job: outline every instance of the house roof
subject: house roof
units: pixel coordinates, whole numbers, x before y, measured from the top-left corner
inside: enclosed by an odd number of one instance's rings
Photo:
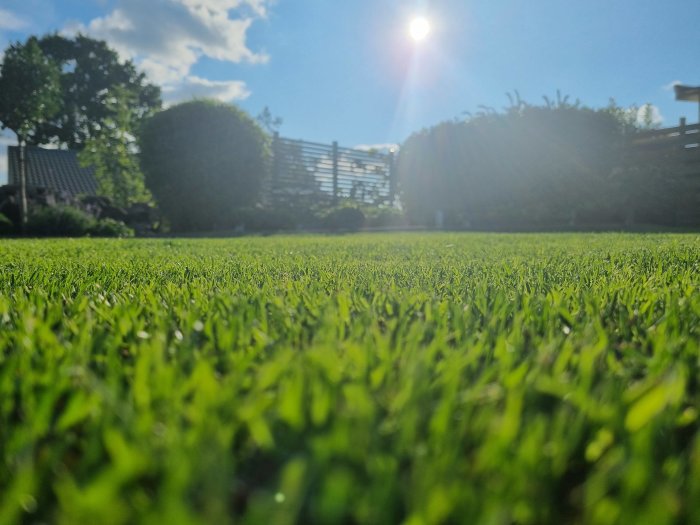
[[[34,146],[27,146],[25,152],[28,187],[38,187],[47,188],[59,192],[65,192],[72,195],[86,194],[94,196],[97,192],[97,184],[92,167],[81,167],[75,151],[67,150],[46,149]],[[19,185],[19,146],[8,146],[8,182],[12,185]]]

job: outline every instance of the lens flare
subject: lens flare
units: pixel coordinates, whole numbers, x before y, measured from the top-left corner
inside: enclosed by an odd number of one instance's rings
[[[427,38],[431,31],[431,27],[430,23],[426,18],[422,17],[415,17],[411,22],[409,30],[411,38],[416,42],[421,42]]]

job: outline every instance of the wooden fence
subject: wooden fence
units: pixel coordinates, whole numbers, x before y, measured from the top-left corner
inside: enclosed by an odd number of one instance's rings
[[[273,165],[272,176],[266,192],[270,201],[275,204],[330,206],[346,200],[362,204],[387,205],[392,206],[396,203],[397,192],[393,152],[386,153],[378,150],[362,150],[340,147],[337,142],[325,144],[285,138],[275,135],[273,142]]]
[[[674,207],[674,225],[679,226],[697,227],[700,222],[700,124],[687,125],[685,119],[681,119],[679,126],[671,128],[642,132],[633,137],[629,149],[633,161],[642,166],[649,166],[661,172],[665,178],[667,187],[659,190],[660,193],[669,192],[673,195]]]
[[[634,136],[631,145],[632,153],[638,158],[647,162],[665,166],[675,173],[685,175],[700,175],[700,124],[687,125],[682,118],[678,127],[642,132]]]

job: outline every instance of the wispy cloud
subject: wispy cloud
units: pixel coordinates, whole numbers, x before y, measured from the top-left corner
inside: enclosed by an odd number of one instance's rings
[[[230,102],[247,98],[251,94],[245,83],[241,81],[214,81],[194,76],[188,76],[185,80],[174,86],[169,86],[164,89],[164,98],[169,102],[181,101],[190,98],[214,98],[226,102]]]
[[[673,91],[675,87],[676,86],[681,84],[683,83],[679,80],[675,80],[661,87],[666,91]]]
[[[247,91],[239,80],[213,82],[191,75],[192,67],[203,57],[231,63],[266,63],[269,58],[265,52],[251,50],[247,43],[247,32],[255,21],[266,17],[271,0],[148,0],[118,0],[114,9],[103,17],[96,18],[86,24],[73,24],[65,30],[70,33],[82,32],[107,41],[124,57],[133,59],[147,74],[151,80],[164,86],[164,90],[170,97],[180,94],[186,97],[195,92],[211,91],[219,98],[230,100],[247,96]]]
[[[30,24],[25,19],[18,15],[6,9],[0,8],[0,30],[9,31],[18,31],[25,28]]]

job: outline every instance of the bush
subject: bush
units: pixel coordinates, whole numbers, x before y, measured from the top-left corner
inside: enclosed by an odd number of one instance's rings
[[[56,207],[45,207],[37,209],[30,214],[27,225],[27,234],[35,236],[60,237],[78,237],[86,235],[94,223],[94,219],[79,209],[65,206],[60,206]]]
[[[122,222],[109,218],[105,218],[97,221],[89,228],[88,233],[94,237],[106,237],[127,238],[134,237],[134,230]]]
[[[484,114],[463,122],[450,121],[411,136],[401,148],[398,161],[398,172],[404,204],[412,222],[430,224],[438,210],[442,212],[445,224],[450,227],[479,226],[497,227],[558,225],[565,226],[575,219],[577,213],[602,213],[610,203],[605,201],[609,191],[609,176],[619,158],[618,146],[624,136],[621,124],[610,112],[569,105],[536,107],[521,103],[502,114]]]
[[[355,207],[344,206],[332,210],[325,215],[322,221],[323,226],[330,231],[340,231],[351,232],[358,231],[365,225],[365,215],[361,210]]]
[[[0,236],[6,236],[14,234],[16,232],[14,224],[4,214],[0,213]]]
[[[402,210],[395,208],[371,208],[364,210],[366,218],[366,225],[370,227],[377,228],[398,227],[406,225],[406,218],[404,213]]]
[[[148,187],[158,202],[159,207],[174,231],[202,231],[231,228],[235,226],[237,212],[241,209],[255,207],[259,198],[263,181],[269,168],[269,150],[267,137],[258,125],[243,111],[231,105],[212,101],[198,100],[174,106],[151,117],[145,124],[141,137],[141,163]]]
[[[300,220],[296,213],[292,210],[281,208],[282,209],[267,207],[255,207],[238,210],[236,214],[236,227],[242,229],[246,232],[259,232],[264,233],[280,231],[290,231],[299,228]]]

